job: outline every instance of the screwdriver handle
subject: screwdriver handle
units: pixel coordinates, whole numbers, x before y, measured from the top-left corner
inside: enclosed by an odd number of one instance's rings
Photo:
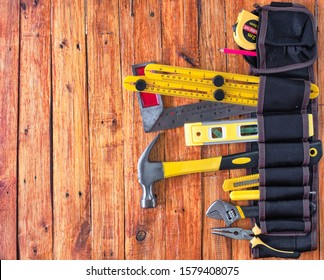
[[[258,190],[240,190],[236,191],[232,191],[230,194],[230,199],[234,201],[249,200],[259,200],[260,195],[260,191]]]

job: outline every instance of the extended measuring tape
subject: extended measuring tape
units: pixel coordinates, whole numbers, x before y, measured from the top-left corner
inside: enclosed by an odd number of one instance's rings
[[[145,76],[127,76],[124,80],[123,85],[125,89],[132,91],[137,91],[178,97],[193,98],[203,100],[257,107],[258,89],[260,78],[255,76],[228,73],[197,69],[156,64],[148,64],[144,70]],[[319,92],[318,87],[312,83],[310,98],[316,98]]]
[[[258,128],[257,119],[241,119],[237,120],[231,120],[211,122],[205,122],[187,123],[184,125],[186,146],[190,146],[210,145],[215,144],[223,144],[245,142],[252,142],[258,140]],[[314,134],[313,118],[312,114],[308,114],[309,128],[309,137],[313,136]]]

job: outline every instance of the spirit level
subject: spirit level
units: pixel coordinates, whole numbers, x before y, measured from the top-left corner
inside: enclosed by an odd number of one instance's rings
[[[207,145],[214,144],[219,144],[258,141],[258,134],[257,119],[241,119],[239,120],[232,120],[213,122],[207,122],[187,123],[184,125],[186,145],[189,146]]]
[[[252,142],[258,140],[258,128],[257,119],[241,119],[237,120],[231,120],[212,122],[207,122],[187,123],[184,125],[186,146],[198,146],[203,145],[222,144],[244,142]],[[314,135],[313,121],[313,117],[310,113],[308,116],[309,126],[309,137]]]

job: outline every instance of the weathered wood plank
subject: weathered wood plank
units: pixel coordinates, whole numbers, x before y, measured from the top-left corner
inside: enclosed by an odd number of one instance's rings
[[[0,5],[2,13],[0,19],[0,46],[1,50],[0,55],[0,125],[1,129],[0,138],[0,237],[0,259],[17,259],[17,206],[17,152],[18,96],[19,42],[19,1],[10,1],[1,0]]]
[[[119,31],[119,10],[118,1],[88,1],[87,6],[88,30],[87,43],[88,56],[89,94],[90,165],[91,169],[91,192],[92,208],[91,212],[92,220],[92,259],[124,259],[124,194],[123,155],[123,113],[121,87]]]
[[[253,3],[250,1],[225,1],[226,19],[226,30],[227,34],[226,43],[226,47],[231,48],[238,48],[234,40],[232,33],[232,26],[236,21],[237,17],[239,13],[243,8],[247,10],[253,10]],[[241,56],[229,55],[227,57],[227,72],[243,74],[248,74],[248,65]],[[251,254],[250,249],[249,242],[242,241],[232,240],[232,259],[247,259],[251,258]],[[233,154],[245,151],[246,147],[245,144],[230,144],[229,147],[229,154]],[[240,227],[247,229],[251,229],[251,224],[249,219],[244,219],[237,221],[235,226]],[[246,174],[246,172],[243,168],[243,170],[230,170],[230,178],[242,176]],[[240,205],[245,205],[248,203],[244,201],[240,202],[233,202],[233,204]],[[239,117],[235,117],[236,120]]]
[[[324,79],[323,75],[324,67],[324,54],[323,50],[324,46],[324,41],[321,35],[324,30],[324,1],[317,1],[318,23],[318,47],[317,80],[317,84],[320,89],[324,89]],[[319,217],[318,232],[319,242],[318,247],[319,255],[319,259],[324,260],[324,243],[322,240],[324,224],[324,198],[323,194],[324,190],[324,179],[322,173],[324,169],[324,163],[322,158],[319,164],[318,168],[319,172],[319,182],[318,205],[318,210]],[[323,94],[320,94],[318,98],[319,106],[319,137],[317,137],[323,141],[324,135],[324,122],[323,124],[324,116],[324,99]]]
[[[202,229],[201,220],[202,216],[201,203],[201,174],[194,174],[185,176],[171,178],[166,181],[166,227],[167,231],[166,240],[166,259],[201,259],[201,235]],[[178,66],[183,66],[190,67],[199,64],[198,39],[198,7],[196,1],[162,1],[162,33],[163,63]],[[165,147],[166,161],[179,161],[200,158],[200,147],[186,147],[185,145],[183,128],[178,128],[165,133]],[[197,102],[189,99],[171,98],[164,98],[166,106],[177,106]]]
[[[199,6],[200,36],[199,46],[200,60],[200,68],[204,69],[220,71],[226,71],[226,56],[217,50],[224,47],[226,43],[225,22],[225,0],[220,0],[211,2],[201,2],[201,6]],[[213,235],[209,232],[212,227],[221,227],[225,226],[223,221],[207,218],[205,214],[202,221],[203,226],[202,255],[203,259],[231,259],[231,240]],[[229,171],[219,171],[212,173],[206,173],[202,174],[202,186],[203,190],[202,203],[202,210],[204,214],[210,205],[215,201],[221,199],[228,202],[228,194],[222,190],[223,181],[228,178]],[[215,145],[213,146],[206,146],[202,148],[202,158],[208,158],[228,154],[228,145]]]
[[[122,91],[124,108],[123,111],[124,135],[124,154],[125,200],[125,259],[165,259],[165,213],[164,182],[154,183],[154,191],[157,197],[157,207],[153,209],[141,209],[140,202],[142,191],[137,179],[137,162],[142,152],[151,141],[154,135],[150,134],[144,134],[139,107],[136,95],[125,90]],[[131,74],[131,64],[161,60],[161,33],[160,0],[151,1],[147,0],[136,1],[120,0],[120,20],[121,25],[120,32],[122,71],[122,77]],[[163,137],[161,138],[151,154],[150,160],[163,160]]]
[[[52,58],[53,66],[52,70],[53,90],[53,190],[54,224],[54,259],[89,259],[91,255],[91,233],[90,198],[89,163],[88,122],[88,108],[86,76],[85,16],[84,0],[73,0],[67,1],[53,0],[52,17]]]
[[[20,106],[19,115],[19,147],[18,214],[18,223],[20,259],[52,259],[52,220],[50,160],[51,148],[50,114],[51,88],[50,72],[51,68],[50,61],[50,2],[37,2],[29,0],[21,3],[21,32],[20,55],[20,89],[19,102]]]
[[[314,251],[306,252],[301,255],[300,260],[311,260],[309,259],[315,260],[320,258],[320,250],[316,250]],[[296,2],[303,5],[307,8],[314,14],[315,14],[315,8],[317,4],[316,1],[308,0],[301,0]],[[320,80],[319,87],[322,88],[322,85]],[[320,235],[317,236],[318,242],[320,238]],[[315,66],[314,70],[315,70],[316,73],[317,66]],[[318,45],[319,50],[320,49],[320,45]],[[320,215],[318,221],[320,222]],[[321,181],[319,181],[319,182],[321,186]],[[322,101],[322,100],[324,99],[318,99]],[[321,209],[321,207],[318,208]],[[317,76],[316,74],[315,76]],[[320,168],[319,170],[321,170]]]

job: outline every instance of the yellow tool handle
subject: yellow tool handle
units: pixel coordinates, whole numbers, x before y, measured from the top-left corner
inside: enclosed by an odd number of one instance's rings
[[[289,251],[279,250],[274,248],[263,242],[260,238],[256,237],[253,237],[250,241],[251,245],[252,243],[252,248],[253,248],[257,246],[264,246],[272,251],[279,253],[286,254],[291,254],[295,253],[293,251]]]
[[[259,190],[244,190],[242,191],[232,191],[230,194],[230,199],[234,201],[245,200],[259,200],[260,194]]]
[[[164,178],[167,178],[182,175],[195,173],[202,172],[218,171],[219,170],[222,159],[221,155],[220,157],[216,157],[207,159],[195,160],[184,161],[174,162],[162,162],[163,169],[164,173]]]
[[[277,249],[267,244],[260,239],[261,231],[261,230],[256,223],[252,229],[254,236],[250,241],[252,249],[253,248],[260,246],[260,253],[262,250],[262,253],[268,256],[278,257],[283,258],[297,258],[300,256],[300,252],[296,251],[286,251]]]
[[[308,123],[309,133],[309,137],[312,137],[314,134],[314,129],[313,116],[312,114],[308,114]]]

